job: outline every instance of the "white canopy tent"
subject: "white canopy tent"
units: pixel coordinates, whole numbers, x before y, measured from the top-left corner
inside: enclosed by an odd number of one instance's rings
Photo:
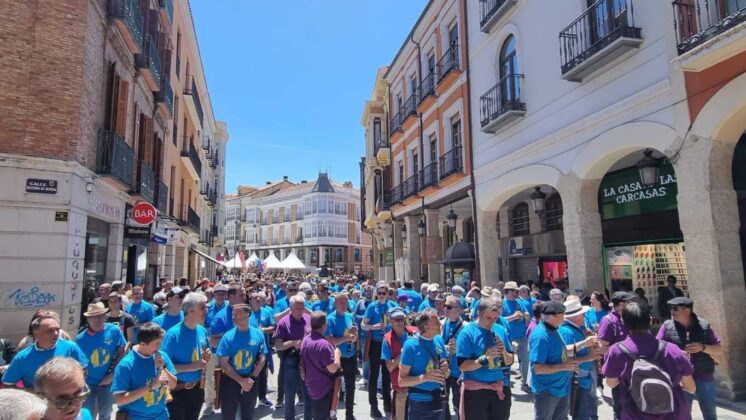
[[[251,254],[252,255],[248,258],[247,263],[249,265],[255,265],[256,261],[259,259],[255,252]]]
[[[306,270],[305,264],[296,256],[295,252],[291,252],[280,264],[282,269],[289,270]]]
[[[282,269],[281,263],[278,258],[277,258],[273,252],[270,252],[270,255],[264,261],[266,268],[271,270],[274,269]]]
[[[242,268],[241,262],[240,258],[239,253],[236,253],[233,259],[223,262],[223,265],[230,269],[238,269]]]

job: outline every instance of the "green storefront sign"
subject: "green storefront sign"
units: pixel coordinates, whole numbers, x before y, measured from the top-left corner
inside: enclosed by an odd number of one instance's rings
[[[394,266],[394,255],[393,250],[389,249],[385,249],[387,250],[384,250],[384,265],[388,267],[390,267]]]
[[[609,173],[602,179],[599,191],[599,204],[602,220],[677,209],[677,180],[673,166],[668,161],[664,161],[661,165],[659,173],[659,181],[657,185],[647,188],[642,185],[638,169],[634,166]]]

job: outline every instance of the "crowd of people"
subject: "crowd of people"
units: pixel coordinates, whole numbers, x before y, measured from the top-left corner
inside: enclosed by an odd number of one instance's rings
[[[514,385],[533,397],[534,419],[598,419],[599,387],[612,388],[614,416],[619,419],[691,419],[691,402],[696,397],[705,420],[716,419],[714,369],[722,349],[719,337],[708,322],[695,314],[692,300],[674,294],[665,306],[670,315],[654,335],[651,329],[652,315],[649,305],[636,294],[622,291],[608,297],[602,291],[566,293],[507,282],[491,287],[445,287],[424,283],[417,291],[412,282],[376,282],[351,275],[332,276],[252,275],[238,281],[202,281],[195,287],[161,278],[160,289],[149,302],[140,286],[101,284],[97,298],[86,307],[84,328],[72,337],[62,331],[57,313],[39,309],[31,319],[27,336],[17,345],[0,338],[0,419],[110,419],[116,406],[116,419],[196,419],[219,411],[224,420],[253,419],[258,405],[270,408],[288,420],[295,419],[298,406],[306,420],[335,418],[338,406],[343,406],[346,420],[354,420],[356,413],[378,418],[405,419],[510,419]],[[276,373],[275,402],[268,400],[269,372]],[[355,392],[367,392],[369,408],[354,405]]]

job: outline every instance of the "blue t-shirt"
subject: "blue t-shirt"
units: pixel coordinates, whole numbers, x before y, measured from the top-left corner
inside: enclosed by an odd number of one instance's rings
[[[281,289],[282,288],[278,288],[275,292],[275,302],[276,302],[287,297],[287,292],[286,291]]]
[[[311,305],[311,311],[322,311],[328,314],[335,311],[335,306],[333,298],[329,298],[325,301],[320,300],[315,302]]]
[[[384,333],[388,332],[392,328],[388,320],[388,311],[396,306],[393,302],[387,301],[382,304],[378,301],[376,301],[367,307],[364,318],[368,319],[368,324],[373,325],[383,323],[385,329],[370,331],[372,334],[372,340],[377,341],[381,341]]]
[[[131,315],[135,318],[136,323],[145,323],[153,320],[155,316],[155,310],[153,305],[143,300],[139,303],[133,303],[129,304],[125,310],[125,312]],[[135,336],[133,342],[137,343],[137,336],[140,328],[136,326],[134,329],[134,334]]]
[[[266,328],[275,325],[274,317],[270,308],[266,307],[262,307],[259,311],[252,311],[250,317],[250,325],[255,328]]]
[[[392,354],[391,348],[389,346],[386,340],[383,340],[382,345],[381,356],[381,360],[387,361],[391,360],[395,358]],[[405,332],[405,336],[399,336],[400,343],[403,345],[407,340],[413,337],[409,332]],[[391,333],[394,334],[396,333]]]
[[[511,340],[525,340],[527,324],[525,318],[521,318],[510,322],[510,336]],[[508,317],[517,312],[528,312],[519,299],[511,301],[507,299],[503,299],[503,309],[502,316]]]
[[[145,357],[133,350],[125,355],[115,369],[111,389],[112,394],[124,393],[144,387],[148,382],[158,377],[154,356]],[[163,387],[149,391],[142,397],[128,404],[121,405],[117,408],[128,413],[131,420],[168,420],[169,414],[166,405],[166,394]],[[174,375],[177,373],[169,357],[164,351],[159,351],[164,361],[164,368]]]
[[[275,303],[273,310],[273,314],[278,314],[284,311],[289,308],[289,304],[287,298],[281,298],[283,299],[278,299]]]
[[[195,329],[190,329],[183,323],[179,323],[166,332],[161,348],[170,358],[173,363],[178,365],[194,363],[200,360],[202,355],[203,350],[209,346],[207,330],[202,325],[197,325]],[[195,382],[200,380],[201,373],[200,369],[195,371],[177,373],[178,380],[185,382]]]
[[[227,304],[224,308],[217,312],[211,322],[209,327],[209,331],[210,335],[219,335],[223,334],[234,327],[232,317],[233,307]]]
[[[239,331],[238,328],[233,328],[224,334],[221,338],[216,354],[219,357],[228,357],[229,363],[239,375],[244,376],[251,374],[258,358],[259,354],[268,352],[267,346],[264,335],[261,331],[256,328],[250,328],[246,331]]]
[[[585,336],[584,331],[567,320],[559,327],[558,332],[566,345],[570,345],[584,340]],[[591,372],[595,363],[591,361],[587,361],[579,364],[579,369],[578,380],[581,387],[585,389],[591,389]],[[588,355],[591,350],[587,348],[585,348],[576,352],[575,357],[583,357]]]
[[[537,374],[534,369],[534,363],[553,365],[561,364],[567,362],[567,355],[564,342],[557,331],[548,329],[545,323],[541,322],[534,330],[531,335],[529,342],[529,358],[531,366],[531,387],[534,395],[538,394],[542,392],[546,392],[558,398],[563,398],[568,395],[570,391],[572,372],[568,371],[562,371],[549,374]]]
[[[486,354],[488,348],[495,345],[495,335],[502,341],[505,347],[506,351],[512,353],[512,346],[506,330],[502,326],[497,323],[493,325],[491,330],[481,328],[475,320],[461,329],[463,330],[459,335],[457,341],[457,357],[467,359],[476,359]],[[509,387],[509,367],[501,367],[499,361],[492,359],[487,365],[475,370],[467,372],[463,372],[463,379],[484,383],[492,383],[498,381],[502,381]]]
[[[76,343],[68,340],[58,339],[54,348],[43,350],[37,349],[36,345],[30,345],[22,350],[14,357],[2,379],[4,384],[15,385],[18,381],[23,380],[24,389],[29,389],[33,388],[34,382],[34,376],[39,368],[50,359],[57,356],[71,357],[79,362],[83,368],[87,368],[89,363],[88,358]]]
[[[439,364],[438,359],[446,359],[448,355],[443,339],[439,335],[431,339],[426,339],[418,335],[404,342],[400,360],[400,365],[410,367],[410,376],[417,376],[428,373],[434,369],[439,369]],[[436,382],[425,382],[416,386],[417,389],[430,392],[431,391],[439,390],[441,385]],[[431,395],[414,392],[409,391],[409,398],[416,401],[432,401]]]
[[[600,325],[602,317],[603,318],[610,312],[608,309],[604,309],[601,311],[596,311],[594,308],[586,312],[585,321],[585,326],[586,328],[595,332],[598,332]]]
[[[212,300],[209,305],[208,303],[208,308],[205,319],[205,324],[204,322],[205,328],[209,329],[213,319],[218,312],[227,306],[226,302],[219,306],[216,301]]]
[[[179,311],[178,315],[171,315],[167,313],[169,312],[164,312],[153,319],[152,323],[153,322],[159,325],[167,332],[170,328],[183,321],[184,315],[182,311]]]
[[[89,410],[85,408],[82,408],[76,420],[93,420],[93,418]]]
[[[411,302],[408,302],[407,306],[411,311],[415,311],[419,308],[423,301],[422,297],[419,293],[412,289],[400,289],[400,293],[405,294],[411,298]]]
[[[82,352],[88,356],[89,362],[86,378],[86,383],[91,386],[97,386],[106,375],[110,367],[112,362],[116,359],[118,351],[121,347],[123,354],[126,341],[122,332],[117,324],[106,323],[103,330],[93,335],[89,334],[87,330],[80,332],[75,340]]]
[[[473,321],[477,319],[478,317],[478,306],[481,300],[482,299],[474,299],[472,302],[470,319]]]
[[[430,308],[434,308],[434,301],[431,301],[428,297],[428,299],[423,300],[418,307],[417,312],[421,312],[425,310]]]
[[[327,328],[324,336],[331,336],[335,338],[343,337],[355,324],[353,316],[349,313],[344,313],[340,315],[335,311],[327,316]],[[342,357],[348,358],[355,356],[355,348],[354,343],[346,342],[337,346],[340,350]]]
[[[466,324],[460,318],[457,322],[452,322],[447,319],[444,320],[442,331],[442,336],[443,342],[447,345],[451,338],[458,340],[458,337],[466,326]],[[456,353],[451,355],[449,362],[450,372],[450,376],[455,377],[460,377],[460,372]]]

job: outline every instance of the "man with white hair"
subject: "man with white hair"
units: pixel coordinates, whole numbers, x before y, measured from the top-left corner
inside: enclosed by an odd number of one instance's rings
[[[308,403],[304,405],[304,417],[309,420],[312,416],[310,400],[308,400],[306,387],[300,376],[300,351],[302,340],[311,331],[311,317],[306,313],[305,300],[300,293],[291,297],[289,301],[290,307],[290,314],[279,320],[273,337],[275,341],[275,347],[280,357],[281,365],[280,370],[283,374],[281,379],[283,383],[285,395],[284,408],[284,416],[286,420],[295,420],[295,395],[300,388],[305,399]]]
[[[35,392],[45,398],[48,402],[47,410],[43,418],[47,420],[92,420],[92,415],[83,406],[83,402],[90,392],[85,380],[85,373],[83,368],[75,359],[67,357],[54,357],[43,364],[35,374],[33,384]]]
[[[198,419],[204,398],[204,378],[206,366],[211,357],[208,339],[208,333],[203,324],[207,310],[207,297],[200,293],[188,293],[181,304],[184,312],[184,321],[177,324],[167,331],[163,340],[162,349],[170,358],[177,372],[177,384],[172,391],[173,400],[167,405],[172,419]]]
[[[420,286],[420,294],[421,300],[423,300],[424,301],[427,297],[428,292],[429,284],[425,282],[423,282]]]
[[[440,291],[439,285],[434,283],[428,285],[427,292],[427,298],[423,300],[419,307],[417,311],[420,312],[424,311],[426,309],[432,308],[436,308],[436,299]]]
[[[560,303],[563,303],[564,299],[564,298],[563,294],[561,290],[557,288],[554,288],[549,291],[550,300]]]
[[[47,409],[47,405],[45,401],[34,394],[15,389],[0,389],[0,420],[42,420]]]
[[[580,299],[574,295],[568,297],[565,303],[565,319],[562,325],[558,328],[558,332],[566,345],[567,354],[579,363],[577,396],[574,402],[575,406],[569,409],[576,414],[572,418],[583,419],[598,419],[598,413],[597,400],[591,374],[596,362],[601,356],[597,338],[593,336],[586,337],[585,330],[585,314],[592,308],[583,305]]]

